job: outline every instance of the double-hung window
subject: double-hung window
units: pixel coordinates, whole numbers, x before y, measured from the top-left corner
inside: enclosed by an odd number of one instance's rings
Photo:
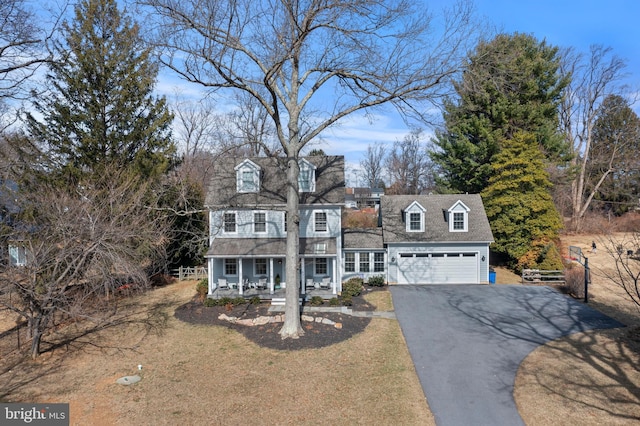
[[[224,267],[225,275],[228,276],[234,276],[238,275],[237,264],[237,259],[231,259],[227,258],[224,262]]]
[[[227,233],[236,233],[237,231],[237,227],[236,214],[237,213],[234,212],[230,213],[224,213],[223,220],[223,224],[224,232]]]
[[[315,275],[327,275],[328,270],[327,265],[327,258],[315,258]]]
[[[254,212],[254,232],[257,233],[265,233],[266,231],[266,213],[264,212]]]
[[[359,264],[360,272],[370,272],[370,262],[369,253],[365,252],[361,252],[360,254],[359,252]]]
[[[350,252],[346,252],[348,253],[345,253],[345,272],[355,272],[355,253]]]
[[[315,227],[315,231],[318,232],[325,232],[328,230],[327,223],[327,216],[326,212],[315,212],[314,219]]]
[[[412,212],[410,213],[409,214],[409,229],[412,231],[420,231],[421,229],[421,217],[422,217],[421,213]]]
[[[465,213],[463,212],[454,212],[453,215],[453,230],[458,231],[463,231],[465,228]]]
[[[377,252],[375,253],[374,254],[374,272],[384,272],[384,253]]]
[[[255,275],[267,275],[267,259],[263,258],[257,258],[254,263],[255,267],[254,269]]]

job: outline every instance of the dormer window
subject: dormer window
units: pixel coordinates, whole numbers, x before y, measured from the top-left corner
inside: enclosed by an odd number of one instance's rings
[[[244,193],[254,193],[259,191],[260,183],[260,172],[261,170],[259,166],[250,160],[245,160],[235,167],[237,184],[237,192]]]
[[[422,218],[420,213],[409,213],[409,230],[412,231],[420,231],[422,226]]]
[[[470,210],[465,204],[458,200],[448,211],[449,215],[449,232],[468,232],[468,214]]]
[[[315,180],[316,167],[311,163],[305,159],[302,159],[299,163],[300,170],[298,180],[299,192],[315,192]]]
[[[425,215],[426,209],[419,204],[419,203],[415,201],[404,210],[404,214],[407,232],[424,232],[425,228]]]

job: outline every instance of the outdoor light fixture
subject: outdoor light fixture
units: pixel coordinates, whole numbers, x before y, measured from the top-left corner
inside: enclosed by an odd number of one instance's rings
[[[481,258],[481,261],[484,262],[485,261],[485,257],[484,254]]]
[[[392,263],[394,263],[396,259],[394,258],[396,257],[392,257],[391,260]]]

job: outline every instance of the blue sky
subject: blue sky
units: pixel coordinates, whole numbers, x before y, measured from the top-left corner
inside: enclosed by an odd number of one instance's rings
[[[509,33],[518,32],[530,34],[553,45],[561,47],[574,47],[577,51],[586,53],[591,45],[598,44],[611,47],[614,53],[627,61],[627,82],[636,92],[640,86],[640,1],[636,0],[475,0],[477,14],[484,18],[499,31]],[[391,116],[381,117],[371,126],[364,119],[354,117],[325,136],[328,142],[324,148],[327,153],[345,155],[348,171],[349,184],[355,185],[358,181],[353,174],[368,144],[375,142],[392,142],[403,137],[409,131],[403,122]],[[441,0],[428,2],[434,10],[451,2]],[[634,104],[635,110],[640,113],[640,105]]]
[[[550,44],[562,47],[572,47],[585,54],[593,43],[612,47],[615,54],[627,60],[628,84],[640,94],[640,0],[475,0],[476,12],[498,31],[510,33],[519,32],[531,34],[540,40],[544,39]],[[328,154],[345,156],[349,181],[352,186],[359,183],[355,176],[360,161],[368,145],[378,142],[389,144],[401,139],[409,132],[409,127],[389,108],[384,112],[378,112],[370,118],[361,113],[351,116],[323,134],[315,147],[321,148]],[[199,86],[184,82],[163,71],[156,90],[173,101],[177,90],[185,98],[199,98],[202,93]],[[452,4],[454,0],[423,0],[434,13]],[[634,105],[635,110],[640,114],[640,103]],[[40,0],[28,0],[36,6]]]

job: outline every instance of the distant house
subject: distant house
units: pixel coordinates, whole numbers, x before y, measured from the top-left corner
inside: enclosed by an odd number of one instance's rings
[[[380,203],[380,198],[384,193],[384,188],[352,187],[354,188],[346,188],[347,200],[355,202],[357,208],[361,209],[369,207],[373,207],[377,208]]]
[[[353,277],[360,277],[366,281],[373,276],[383,276],[386,282],[393,284],[459,284],[486,283],[489,279],[489,245],[494,241],[481,198],[476,194],[422,195],[377,195],[380,205],[378,212],[380,219],[378,228],[342,229],[341,210],[347,206],[344,179],[344,158],[340,156],[314,156],[300,159],[300,226],[299,277],[296,283],[285,282],[286,249],[286,174],[284,164],[276,158],[229,159],[220,163],[208,186],[206,205],[209,209],[209,249],[206,255],[208,265],[209,295],[213,297],[227,294],[254,295],[267,298],[276,298],[287,285],[298,285],[302,296],[317,295],[330,298],[340,293],[343,281]]]

